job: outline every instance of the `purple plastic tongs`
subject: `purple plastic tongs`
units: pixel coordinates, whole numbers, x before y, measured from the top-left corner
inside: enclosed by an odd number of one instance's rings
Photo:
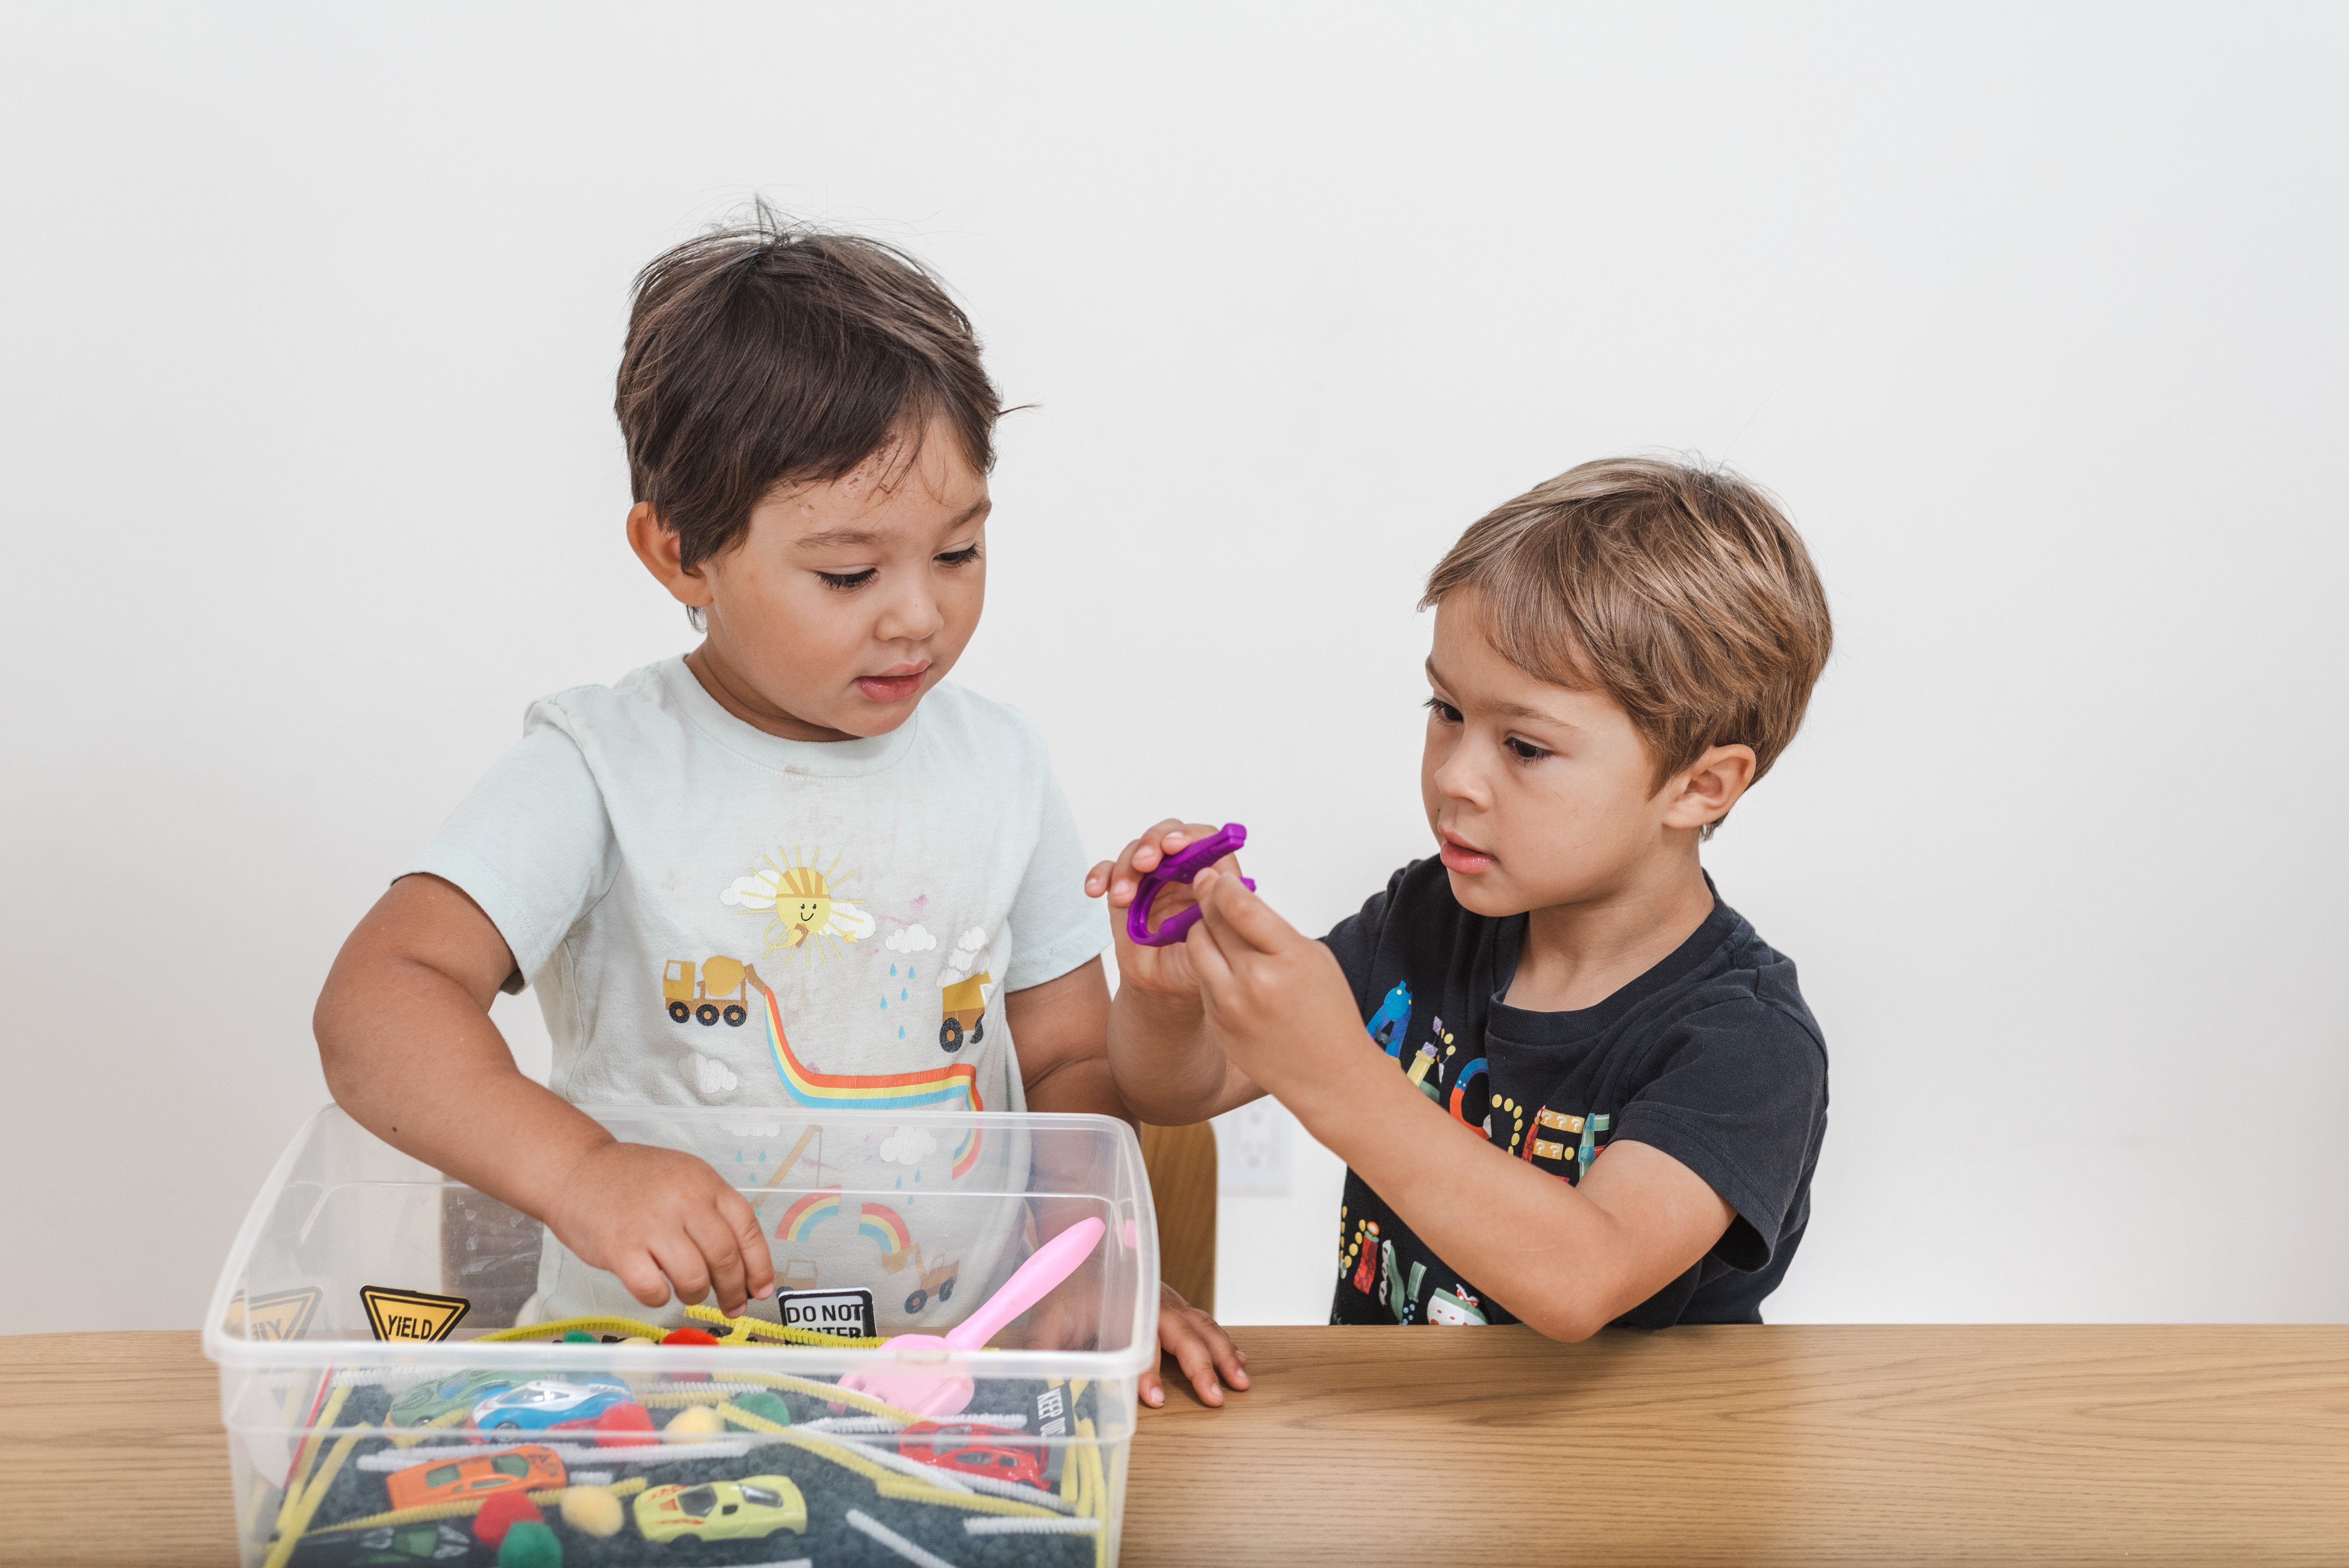
[[[1185,847],[1164,861],[1156,870],[1143,875],[1128,913],[1127,933],[1132,941],[1139,945],[1158,946],[1178,944],[1201,914],[1195,903],[1179,911],[1154,930],[1149,925],[1149,913],[1159,891],[1168,882],[1191,882],[1198,872],[1246,845],[1247,830],[1240,823],[1226,823],[1219,831]],[[1243,877],[1242,882],[1251,892],[1257,887],[1254,880]]]

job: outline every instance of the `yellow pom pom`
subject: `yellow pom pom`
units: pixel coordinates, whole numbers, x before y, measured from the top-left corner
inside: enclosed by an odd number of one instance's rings
[[[695,1438],[723,1433],[727,1429],[724,1421],[713,1407],[696,1405],[682,1408],[663,1430],[665,1436],[672,1439]]]
[[[612,1491],[601,1486],[576,1485],[569,1488],[563,1494],[560,1504],[561,1517],[566,1525],[584,1533],[597,1537],[611,1537],[623,1529],[624,1512],[621,1501]]]

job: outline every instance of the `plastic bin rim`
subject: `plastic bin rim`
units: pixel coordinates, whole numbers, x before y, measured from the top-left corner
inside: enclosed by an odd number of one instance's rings
[[[531,1341],[414,1343],[358,1340],[249,1340],[230,1336],[223,1327],[236,1287],[277,1194],[282,1192],[295,1163],[319,1130],[331,1119],[355,1120],[332,1101],[307,1116],[259,1188],[222,1265],[201,1335],[205,1357],[224,1368],[356,1367],[371,1361],[419,1367],[547,1365],[550,1355],[631,1369],[709,1371],[721,1367],[775,1373],[843,1372],[899,1358],[903,1353],[794,1346],[731,1346],[681,1354],[679,1347],[570,1345]],[[1111,1116],[1077,1112],[982,1112],[954,1115],[842,1110],[806,1119],[903,1124],[926,1121],[1110,1131],[1119,1164],[1134,1181],[1137,1201],[1130,1216],[1143,1266],[1132,1342],[1121,1351],[986,1350],[954,1354],[944,1360],[974,1376],[1014,1377],[1080,1377],[1102,1379],[1132,1377],[1158,1364],[1157,1324],[1159,1288],[1154,1214],[1138,1140],[1131,1125]],[[794,1116],[801,1109],[582,1105],[577,1108],[594,1119],[646,1118],[713,1121],[764,1115]]]

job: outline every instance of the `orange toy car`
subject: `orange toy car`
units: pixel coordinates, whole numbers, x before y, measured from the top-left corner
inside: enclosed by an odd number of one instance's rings
[[[513,1489],[539,1490],[563,1487],[567,1480],[563,1460],[553,1449],[531,1444],[495,1455],[480,1455],[437,1464],[428,1460],[389,1474],[386,1488],[392,1509],[400,1510],[474,1499]]]

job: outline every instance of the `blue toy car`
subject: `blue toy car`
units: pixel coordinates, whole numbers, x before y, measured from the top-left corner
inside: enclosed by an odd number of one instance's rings
[[[471,1423],[478,1429],[543,1430],[591,1426],[598,1416],[630,1398],[626,1386],[613,1382],[576,1383],[543,1378],[515,1387],[484,1398],[473,1408]]]

